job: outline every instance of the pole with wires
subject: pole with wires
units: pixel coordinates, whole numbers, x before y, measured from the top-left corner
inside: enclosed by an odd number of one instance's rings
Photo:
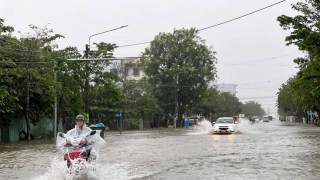
[[[54,61],[54,81],[55,79],[54,86],[54,127],[53,125],[54,131],[54,139],[56,139],[57,135],[57,72],[56,67],[57,69],[56,58]]]
[[[179,73],[177,74],[177,78],[176,85],[177,83],[175,90],[176,88],[175,93],[175,111],[176,117],[174,119],[174,123],[173,127],[176,128],[176,124],[179,117],[179,107],[178,98],[178,94],[179,88],[178,90],[179,80]]]

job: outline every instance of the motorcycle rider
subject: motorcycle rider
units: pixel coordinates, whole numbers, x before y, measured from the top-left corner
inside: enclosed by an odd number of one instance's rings
[[[77,115],[76,118],[76,123],[75,128],[68,131],[67,134],[67,135],[72,136],[77,136],[85,134],[91,131],[92,130],[88,127],[87,127],[85,123],[85,119],[83,115]]]
[[[256,120],[252,117],[249,117],[250,122],[253,124],[255,121]]]
[[[71,136],[77,136],[86,134],[92,131],[89,127],[87,127],[85,123],[85,119],[83,115],[82,116],[81,114],[76,116],[76,123],[75,128],[72,129],[67,132],[66,135]],[[94,152],[90,150],[88,150],[87,155],[89,159],[89,157],[95,159],[96,157]],[[86,144],[92,144],[93,142],[89,140],[89,141],[86,142]]]
[[[239,123],[239,120],[237,116],[235,116],[233,117],[234,123]]]

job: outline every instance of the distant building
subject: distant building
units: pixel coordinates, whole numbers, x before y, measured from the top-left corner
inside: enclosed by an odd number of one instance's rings
[[[142,65],[139,61],[139,59],[134,59],[136,60],[121,60],[117,62],[114,62],[112,68],[110,68],[110,72],[116,75],[125,80],[140,80],[143,76],[144,78],[145,74],[142,70]]]
[[[209,87],[213,87],[217,89],[218,91],[225,92],[229,92],[234,95],[236,95],[237,91],[236,90],[237,84],[227,84],[221,83],[223,84],[218,84],[217,81],[212,81],[214,82],[209,83]]]
[[[139,59],[135,59],[137,60],[127,61],[125,63],[125,68],[127,73],[126,75],[126,79],[129,80],[140,80],[143,76],[144,78],[145,74],[142,70],[142,65],[139,61]]]

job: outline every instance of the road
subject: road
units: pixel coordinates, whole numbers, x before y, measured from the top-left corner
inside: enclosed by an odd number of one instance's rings
[[[108,144],[100,151],[100,164],[95,166],[95,171],[90,171],[84,174],[80,179],[137,179],[146,180],[161,179],[165,180],[170,179],[235,179],[239,180],[244,179],[279,179],[283,180],[320,179],[320,128],[312,125],[305,125],[300,123],[284,122],[274,120],[268,123],[261,122],[253,125],[241,123],[237,133],[229,135],[214,135],[203,132],[195,132],[182,129],[175,130],[169,129],[165,130],[124,132],[121,136],[117,133],[106,133],[105,140]],[[67,174],[61,156],[55,147],[55,143],[50,140],[38,140],[30,142],[0,143],[0,169],[1,179],[35,179],[39,180],[50,179],[75,179]]]

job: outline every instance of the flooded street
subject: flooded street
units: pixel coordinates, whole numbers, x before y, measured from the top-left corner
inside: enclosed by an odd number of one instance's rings
[[[122,136],[117,133],[106,133],[105,140],[107,144],[100,152],[100,163],[93,172],[89,172],[81,179],[140,179],[144,180],[159,179],[256,179],[320,179],[320,128],[310,125],[273,120],[269,123],[260,122],[253,125],[247,125],[241,124],[237,133],[229,135],[214,135],[203,132],[193,132],[182,129],[174,130],[170,129],[166,130],[131,132],[124,132]],[[0,172],[2,180],[11,179],[67,179],[68,177],[61,172],[66,168],[61,156],[55,146],[55,141],[37,141],[30,142],[0,143]]]

